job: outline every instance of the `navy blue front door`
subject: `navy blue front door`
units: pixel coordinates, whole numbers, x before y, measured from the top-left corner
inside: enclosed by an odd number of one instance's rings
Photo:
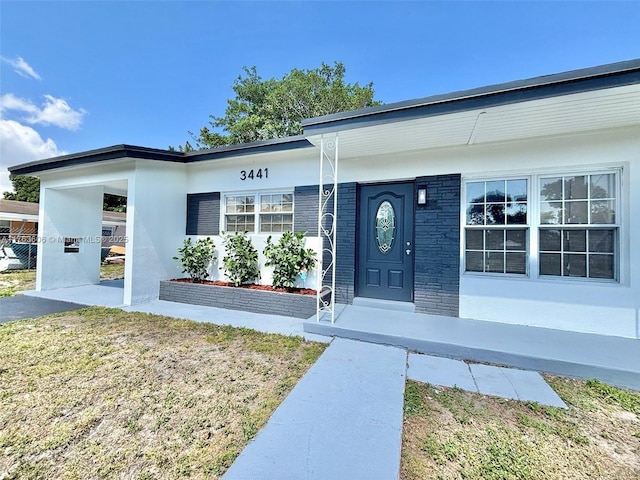
[[[413,183],[397,183],[395,184],[371,185],[360,186],[358,197],[358,255],[357,278],[357,295],[363,297],[401,301],[413,301],[413,204],[414,188]]]

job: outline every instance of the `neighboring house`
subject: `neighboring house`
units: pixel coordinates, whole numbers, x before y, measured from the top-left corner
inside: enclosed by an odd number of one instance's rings
[[[221,232],[249,231],[260,251],[268,235],[288,230],[306,230],[309,244],[318,250],[324,240],[323,264],[329,271],[329,284],[335,288],[337,302],[351,304],[357,296],[392,301],[424,313],[640,338],[640,59],[365,109],[306,120],[302,136],[187,153],[122,145],[29,163],[11,168],[12,174],[32,174],[41,178],[41,235],[80,237],[99,233],[102,196],[104,192],[127,195],[127,253],[123,298],[125,305],[158,297],[158,280],[180,276],[173,257],[186,236],[212,236],[220,250]],[[99,282],[97,250],[89,243],[73,258],[57,244],[45,244],[38,267],[37,288],[41,290]],[[329,231],[336,197],[336,226],[327,237],[318,231],[319,215]],[[318,210],[319,182],[330,195],[322,195],[323,211]],[[313,278],[307,286],[318,287]]]
[[[39,207],[38,203],[0,199],[0,271],[17,268],[24,268],[23,262],[18,259],[11,248],[11,242],[34,244],[41,243],[38,233]],[[126,242],[126,213],[104,211],[102,220],[101,245],[107,247],[114,245],[124,246]],[[32,252],[35,257],[36,249]]]

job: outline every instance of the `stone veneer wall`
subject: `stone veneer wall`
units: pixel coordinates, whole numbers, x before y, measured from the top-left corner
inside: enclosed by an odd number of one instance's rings
[[[336,248],[337,252],[336,273],[336,303],[351,304],[354,296],[355,272],[356,224],[356,183],[340,183],[338,187],[338,207]],[[295,187],[295,200],[294,231],[306,231],[308,235],[313,236],[317,235],[318,210],[318,185]],[[324,254],[324,267],[328,267],[328,259]],[[324,244],[325,249],[329,247],[326,238]],[[332,205],[331,199],[328,204]]]
[[[218,235],[220,228],[220,192],[211,192],[209,193],[187,194],[187,206],[186,235]]]
[[[210,285],[197,284],[184,282],[160,281],[159,299],[174,302],[236,310],[275,315],[289,316],[306,319],[316,314],[316,296],[287,293]]]
[[[443,175],[415,178],[416,188],[427,188],[427,205],[416,205],[415,216],[415,256],[414,301],[417,312],[458,317],[459,313],[460,221],[460,199],[461,177],[458,173],[453,175]]]

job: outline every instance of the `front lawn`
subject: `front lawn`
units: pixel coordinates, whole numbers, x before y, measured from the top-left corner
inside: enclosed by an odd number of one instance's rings
[[[0,297],[12,296],[23,290],[33,290],[35,287],[35,280],[36,272],[34,268],[30,270],[7,270],[0,272]],[[101,266],[100,280],[112,280],[124,278],[124,264],[105,264]]]
[[[456,389],[439,387],[408,381],[405,392],[405,412],[401,480],[448,479],[490,480],[582,479],[586,478],[620,480],[640,479],[640,393],[611,387],[594,380],[586,382],[546,375],[547,380],[569,407],[568,411],[536,404],[498,399]]]
[[[305,341],[301,338],[263,334],[255,331],[173,319],[168,317],[94,307],[88,309],[4,324],[0,328],[0,479],[81,478],[217,478],[222,475],[250,439],[254,437],[286,395],[324,350],[325,345]]]

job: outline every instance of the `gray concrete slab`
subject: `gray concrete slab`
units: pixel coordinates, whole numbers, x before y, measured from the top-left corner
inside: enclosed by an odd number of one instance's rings
[[[468,365],[464,361],[440,357],[411,353],[408,357],[408,361],[407,376],[409,379],[440,386],[452,387],[456,387],[464,390],[477,392],[478,390]]]
[[[522,401],[531,401],[546,405],[562,408],[569,408],[556,393],[537,372],[478,364],[469,364],[480,394],[490,395]]]
[[[0,298],[0,324],[11,321],[22,319],[39,317],[45,315],[84,308],[86,306],[78,304],[41,298],[37,298],[21,295]]]
[[[124,292],[124,280],[111,280],[101,282],[100,284],[56,289],[55,290],[39,291],[32,290],[22,292],[23,295],[28,296],[70,302],[90,306],[119,307],[123,306]]]
[[[230,325],[236,327],[250,328],[267,333],[276,333],[286,335],[295,335],[302,336],[307,340],[327,343],[331,342],[331,337],[303,332],[303,319],[273,315],[269,315],[211,307],[178,303],[160,300],[156,300],[144,304],[122,307],[126,311],[135,311],[170,316],[176,318],[213,323],[220,325]]]
[[[510,380],[503,372],[503,368],[493,366],[478,364],[471,364],[470,368],[478,388],[479,392],[485,395],[490,395],[508,399],[519,400],[517,392]]]
[[[244,450],[224,476],[224,480],[324,480],[331,479],[370,480],[398,478],[400,460],[403,402],[406,362],[406,352],[397,348],[340,339],[335,339],[275,412],[267,424]]]
[[[376,309],[349,305],[340,309],[334,325],[325,321],[317,322],[313,319],[304,323],[305,332],[353,339],[401,347],[418,352],[459,359],[490,363],[581,378],[596,378],[611,384],[640,390],[640,339],[571,332],[535,327],[414,313],[382,311]]]

